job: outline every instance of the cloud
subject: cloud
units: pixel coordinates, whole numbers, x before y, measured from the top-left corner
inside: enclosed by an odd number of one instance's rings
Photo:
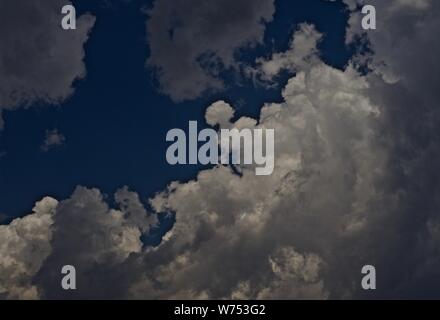
[[[5,0],[0,2],[0,36],[2,43],[0,50],[0,116],[2,110],[12,110],[22,106],[26,107],[38,102],[50,104],[59,104],[74,92],[72,85],[75,79],[83,78],[86,72],[83,60],[84,56],[84,43],[88,40],[88,35],[96,19],[88,13],[77,18],[77,29],[66,31],[62,29],[60,23],[62,18],[61,7],[70,3],[69,1],[53,0],[18,1],[10,0]],[[4,122],[0,119],[0,129]]]
[[[196,180],[185,183],[175,182],[151,200],[152,212],[173,212],[176,216],[176,222],[166,240],[158,248],[142,248],[141,235],[149,230],[144,223],[149,216],[135,195],[124,188],[116,194],[115,198],[121,209],[111,210],[99,190],[78,188],[70,199],[58,203],[53,220],[50,244],[51,251],[34,280],[43,298],[115,298],[217,298],[236,297],[243,293],[252,298],[327,298],[334,288],[326,286],[325,274],[339,267],[344,267],[343,257],[351,248],[337,246],[342,239],[369,232],[368,225],[369,207],[365,191],[370,191],[378,177],[373,172],[381,173],[386,155],[374,142],[371,126],[378,114],[376,108],[363,93],[368,87],[366,80],[352,69],[342,71],[334,69],[321,63],[291,79],[283,92],[285,102],[278,104],[267,104],[262,110],[258,125],[253,121],[247,125],[275,129],[277,159],[274,173],[267,177],[255,176],[252,168],[242,167],[240,177],[228,167],[220,166],[201,172]],[[77,265],[78,289],[73,293],[61,290],[59,269],[65,264]],[[365,258],[361,254],[352,258],[361,264]],[[228,126],[244,122],[240,119]]]
[[[239,49],[255,45],[262,42],[265,28],[264,22],[271,21],[275,9],[273,0],[223,0],[219,1],[187,0],[158,0],[149,12],[149,18],[147,22],[147,35],[151,53],[146,65],[155,69],[160,85],[161,91],[169,96],[176,102],[195,99],[208,90],[221,90],[225,85],[220,75],[223,70],[231,68],[238,68],[239,63],[235,55]]]
[[[227,103],[223,101],[218,101],[210,106],[206,111],[206,115],[205,117],[208,124],[212,126],[219,124],[224,127],[226,127],[234,115],[234,109]]]
[[[359,36],[366,36],[374,53],[370,56],[369,65],[372,70],[382,76],[387,82],[392,83],[398,81],[407,86],[407,90],[412,90],[423,96],[431,96],[436,92],[435,88],[440,80],[440,66],[437,61],[440,45],[432,39],[432,31],[440,28],[440,20],[438,16],[440,5],[437,1],[429,0],[408,1],[404,0],[393,0],[386,4],[382,1],[369,1],[368,4],[374,5],[377,11],[378,29],[373,32],[362,30],[360,21],[363,15],[356,8],[355,3],[362,4],[364,1],[345,0],[353,10],[349,22],[347,33],[347,41],[351,41]]]
[[[283,70],[289,70],[293,72],[297,70],[304,70],[304,68],[308,68],[313,62],[319,61],[318,57],[319,53],[317,47],[318,44],[322,38],[322,34],[318,32],[314,26],[309,24],[304,23],[299,25],[298,29],[294,34],[289,48],[286,52],[278,53],[274,53],[270,59],[258,58],[257,61],[257,70],[248,70],[248,71],[260,77],[264,80],[269,81],[279,74]]]
[[[0,212],[0,224],[4,222],[2,221],[4,221],[8,219],[8,216]]]
[[[370,43],[372,54],[361,53],[353,58],[353,62],[343,72],[325,65],[317,59],[313,46],[308,47],[314,59],[290,63],[294,44],[287,52],[274,54],[270,60],[261,60],[260,72],[273,78],[283,67],[296,73],[283,90],[284,101],[278,105],[269,103],[262,108],[258,125],[275,129],[276,167],[272,176],[262,178],[251,176],[245,167],[239,176],[222,166],[200,173],[196,180],[185,183],[172,183],[167,191],[157,196],[153,201],[155,210],[176,212],[176,225],[156,255],[169,257],[167,273],[152,273],[134,286],[136,295],[163,298],[171,297],[236,298],[363,298],[438,298],[439,260],[439,175],[435,165],[440,159],[438,92],[439,49],[431,32],[440,20],[436,14],[440,8],[435,1],[412,2],[395,0],[390,4],[375,1],[380,19],[377,31],[364,33],[355,22],[358,15],[357,6],[351,1],[352,12],[347,32],[347,41],[363,35]],[[295,280],[284,287],[282,267],[273,268],[281,251],[301,261],[313,260],[313,281],[307,282],[298,275],[291,277]],[[367,264],[374,264],[380,273],[380,287],[372,295],[360,288],[360,269]],[[228,126],[224,119],[231,120],[229,109],[222,101],[208,108],[207,122]],[[366,60],[372,72],[362,76],[352,66]],[[151,278],[164,279],[167,289],[162,292],[151,284]],[[306,38],[312,43],[319,41],[318,33],[308,33],[316,35]],[[303,29],[314,30],[305,24],[294,37],[304,35]],[[304,261],[300,270],[308,270]],[[275,68],[263,67],[270,62]]]
[[[108,271],[124,262],[131,254],[142,251],[141,236],[157,223],[156,216],[147,214],[137,195],[124,187],[115,193],[115,200],[121,210],[110,209],[99,190],[78,187],[70,198],[60,202],[48,197],[37,203],[32,214],[16,219],[9,225],[0,226],[0,297],[12,299],[60,298],[69,296],[60,286],[62,266],[69,264],[77,267],[79,286],[78,295],[84,297],[107,296],[119,288],[115,283],[101,283],[97,276],[101,272],[104,279],[108,280]],[[113,276],[118,273],[113,269]]]
[[[159,298],[180,297],[190,292],[194,295],[212,298],[237,297],[245,291],[247,298],[326,298],[352,287],[351,281],[358,278],[361,266],[370,260],[362,250],[369,240],[370,224],[377,218],[369,201],[378,201],[387,196],[377,187],[386,168],[387,153],[375,139],[373,128],[379,116],[378,110],[364,94],[369,86],[366,79],[350,68],[345,71],[336,70],[321,63],[312,68],[307,73],[301,72],[290,80],[283,92],[284,103],[264,105],[257,127],[275,128],[276,165],[273,175],[264,178],[255,176],[250,168],[242,167],[241,176],[222,166],[201,172],[195,181],[171,184],[168,190],[151,201],[156,212],[175,211],[176,221],[170,239],[153,254],[169,259],[156,268],[150,263],[151,277],[145,279],[145,288],[141,291],[142,281],[134,285],[138,294]],[[325,275],[340,272],[346,275],[344,256],[351,254],[351,264],[359,266],[359,270],[350,271],[353,276],[348,283],[328,284]],[[151,287],[151,279],[161,280],[163,291]],[[356,240],[359,253],[353,255],[351,246]],[[377,193],[377,200],[369,197]],[[291,260],[299,265],[287,263]]]
[[[50,241],[52,234],[51,226],[53,222],[52,218],[57,204],[56,200],[50,197],[46,197],[34,206],[33,213],[22,218],[17,218],[8,225],[0,225],[0,297],[11,299],[36,299],[39,295],[39,289],[31,283],[34,277],[51,251]]]
[[[115,200],[120,209],[111,209],[104,199],[104,195],[97,189],[88,189],[79,186],[70,198],[59,203],[53,219],[53,235],[49,245],[53,250],[36,277],[35,282],[45,289],[43,297],[48,298],[65,298],[86,297],[90,298],[109,297],[115,297],[121,289],[118,283],[118,278],[122,279],[120,273],[124,270],[121,266],[132,254],[141,252],[143,245],[140,237],[149,231],[156,223],[156,216],[147,213],[140,202],[138,195],[130,191],[125,187],[115,193]],[[60,269],[67,264],[75,266],[78,280],[78,289],[73,294],[62,289],[60,285]]]
[[[397,196],[398,210],[389,214],[394,223],[392,230],[396,238],[395,249],[389,251],[381,267],[384,278],[383,286],[396,287],[393,297],[419,297],[438,298],[439,261],[435,258],[438,254],[439,242],[432,228],[438,222],[439,174],[432,164],[440,161],[439,137],[440,117],[439,108],[440,94],[438,90],[440,64],[438,59],[440,48],[432,30],[438,29],[440,22],[438,14],[440,10],[440,2],[428,0],[416,1],[394,0],[386,5],[380,1],[371,1],[378,11],[378,29],[374,32],[363,32],[356,23],[359,14],[354,5],[348,30],[348,41],[362,35],[369,43],[373,53],[365,59],[372,71],[369,75],[369,81],[372,85],[368,93],[370,98],[378,104],[383,106],[380,132],[391,153],[390,180]],[[396,265],[391,261],[399,261],[400,265]],[[361,56],[355,60],[363,60]]]
[[[16,244],[2,246],[2,268],[8,271],[9,259],[16,265],[32,265],[31,271],[20,271],[12,276],[1,270],[4,297],[120,298],[149,299],[195,298],[297,299],[356,298],[438,298],[440,260],[439,175],[436,164],[440,160],[438,94],[431,84],[414,83],[423,72],[429,80],[432,72],[438,69],[439,61],[430,57],[438,47],[422,38],[433,35],[429,26],[436,25],[438,18],[430,11],[439,9],[434,2],[423,1],[415,8],[407,1],[393,1],[390,8],[384,16],[389,28],[379,29],[383,37],[402,36],[396,24],[417,9],[416,32],[405,34],[410,41],[397,41],[399,48],[413,53],[422,70],[403,64],[408,54],[391,56],[381,52],[384,43],[373,34],[366,34],[374,50],[368,58],[372,72],[362,75],[354,66],[362,57],[358,56],[343,71],[333,68],[316,59],[299,68],[294,64],[282,64],[296,73],[282,90],[282,102],[268,102],[262,107],[259,119],[242,118],[232,123],[234,107],[221,100],[207,108],[206,121],[221,127],[242,126],[275,129],[276,162],[273,175],[256,177],[251,167],[239,167],[240,174],[225,165],[200,172],[195,180],[173,183],[150,200],[151,213],[144,209],[137,195],[124,188],[115,197],[119,209],[111,209],[108,201],[99,190],[78,188],[70,198],[60,202],[51,216],[52,222],[40,232],[39,248],[32,259]],[[141,240],[155,222],[143,223],[156,213],[174,213],[176,222],[158,247],[144,247]],[[78,291],[70,292],[61,291],[59,270],[62,264],[76,264],[79,270]],[[364,293],[360,286],[362,265],[373,264],[378,271],[378,290]],[[10,240],[21,220],[15,220],[12,224],[0,227],[0,235]],[[24,249],[30,242],[20,236],[17,241]],[[348,34],[364,34],[349,24]],[[390,69],[397,78],[391,82],[385,75]],[[41,213],[35,213],[22,219],[36,219]],[[414,42],[424,47],[411,49]],[[289,51],[273,56],[280,57],[288,55]],[[417,28],[426,28],[423,35]]]
[[[319,274],[322,262],[319,256],[312,254],[299,254],[291,247],[284,247],[277,250],[269,259],[270,265],[275,278],[267,287],[260,290],[257,295],[257,299],[281,299],[308,298],[312,299],[321,298],[327,298],[327,294],[324,290],[322,281]]]
[[[51,149],[58,147],[64,144],[66,139],[65,138],[61,133],[59,133],[57,129],[53,129],[55,130],[47,130],[46,133],[45,139],[43,143],[40,148],[43,152],[47,152]]]

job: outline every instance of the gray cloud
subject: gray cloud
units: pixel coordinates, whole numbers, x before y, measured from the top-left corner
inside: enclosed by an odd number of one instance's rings
[[[365,94],[369,86],[366,79],[350,68],[343,72],[320,63],[313,67],[306,73],[302,72],[290,80],[283,92],[285,101],[280,104],[268,104],[262,109],[258,127],[275,129],[276,166],[272,176],[262,178],[254,175],[252,168],[243,167],[241,178],[224,166],[200,173],[196,181],[172,184],[167,192],[158,195],[152,202],[155,211],[171,211],[176,213],[176,222],[168,239],[156,253],[169,258],[153,272],[153,278],[163,281],[163,291],[151,289],[147,278],[145,295],[153,293],[157,297],[183,297],[189,293],[195,297],[222,298],[236,296],[245,289],[248,298],[325,298],[331,295],[356,294],[351,283],[345,283],[341,276],[336,284],[328,284],[326,275],[340,272],[346,276],[346,255],[351,254],[349,262],[356,266],[352,280],[359,278],[360,267],[368,262],[369,251],[364,248],[371,239],[366,237],[376,216],[370,201],[378,201],[389,196],[380,189],[381,176],[386,169],[387,153],[376,140],[372,128],[378,122],[379,112]],[[350,238],[359,239],[358,253],[353,255]],[[134,286],[140,291],[142,281]]]
[[[262,41],[265,29],[264,22],[270,21],[275,10],[273,0],[223,0],[219,1],[187,0],[160,0],[155,2],[154,6],[149,13],[149,18],[147,24],[147,32],[151,55],[148,60],[147,65],[155,69],[162,91],[176,101],[190,100],[198,97],[207,90],[217,90],[223,88],[224,84],[219,74],[222,70],[237,67],[238,63],[234,55],[238,49],[249,46],[253,46]]]
[[[92,298],[115,297],[122,291],[120,285],[125,284],[117,278],[123,279],[119,274],[124,270],[121,266],[132,254],[141,252],[143,245],[140,237],[156,224],[155,216],[147,214],[137,195],[126,188],[119,190],[115,195],[116,203],[120,206],[120,210],[110,209],[101,192],[95,189],[89,189],[78,187],[70,198],[58,204],[53,220],[53,233],[50,243],[51,253],[35,278],[35,282],[45,289],[43,297],[48,298],[72,298],[83,297]],[[63,290],[60,285],[60,269],[67,264],[77,267],[78,289],[73,293]]]
[[[322,38],[322,34],[318,32],[314,26],[309,24],[304,23],[299,25],[298,29],[295,33],[290,44],[290,48],[286,52],[276,53],[272,54],[271,59],[257,58],[257,68],[253,69],[248,67],[246,71],[249,75],[253,76],[255,80],[260,80],[271,83],[278,74],[283,70],[289,70],[292,72],[299,70],[304,70],[310,67],[315,62],[319,61],[318,57],[319,53],[317,47]]]
[[[338,247],[338,243],[345,237],[358,237],[369,230],[369,198],[367,193],[378,177],[370,172],[384,170],[385,152],[374,143],[371,127],[378,112],[363,93],[368,87],[367,82],[352,69],[343,72],[319,63],[307,73],[301,73],[291,80],[284,90],[285,103],[279,104],[268,104],[262,110],[258,127],[275,128],[277,156],[276,168],[272,176],[262,178],[255,175],[252,168],[243,167],[241,177],[233,173],[230,168],[221,166],[200,173],[197,180],[186,183],[172,183],[168,189],[150,201],[154,212],[176,212],[176,223],[159,248],[143,248],[140,241],[141,229],[137,216],[146,217],[134,195],[126,196],[122,202],[119,192],[115,198],[126,212],[125,220],[120,212],[109,209],[99,191],[80,188],[67,200],[58,205],[53,221],[53,233],[50,243],[52,250],[35,280],[45,297],[88,297],[161,298],[218,298],[246,296],[253,298],[325,298],[336,289],[326,286],[326,273],[343,266],[342,258],[351,248]],[[64,263],[76,265],[79,271],[78,290],[72,293],[61,290],[59,271]],[[224,103],[217,103],[211,108],[212,114],[221,114],[212,109],[224,108]],[[359,263],[363,262],[362,253],[351,258]],[[350,167],[350,172],[340,177],[335,173],[344,172]],[[250,126],[256,126],[256,122],[244,121]],[[365,179],[356,182],[355,175]]]
[[[89,14],[78,17],[76,30],[64,31],[60,24],[62,18],[61,7],[71,2],[59,0],[41,0],[29,1],[3,0],[0,4],[0,36],[2,43],[0,50],[0,117],[2,110],[11,110],[21,106],[28,106],[36,102],[42,102],[50,104],[58,104],[73,93],[72,81],[85,77],[86,70],[83,62],[84,54],[83,44],[87,41],[89,32],[94,24],[95,18]],[[3,125],[2,119],[0,120],[0,129]]]
[[[376,6],[378,25],[376,31],[370,32],[361,30],[360,20],[363,15],[356,9],[350,17],[347,39],[349,41],[360,35],[366,36],[374,53],[371,57],[370,66],[374,71],[382,76],[387,82],[394,83],[398,81],[402,85],[406,86],[406,89],[424,98],[436,99],[436,87],[440,80],[440,65],[438,61],[438,53],[440,49],[440,45],[432,38],[434,30],[438,30],[440,26],[440,20],[438,14],[440,7],[438,2],[430,0],[418,0],[414,1],[400,0],[393,0],[388,3],[381,1],[368,1],[368,4]],[[354,0],[347,1],[354,9]],[[362,4],[366,1],[357,1]]]

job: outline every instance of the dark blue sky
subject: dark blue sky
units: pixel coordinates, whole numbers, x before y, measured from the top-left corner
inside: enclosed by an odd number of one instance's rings
[[[166,149],[165,136],[170,128],[186,128],[189,120],[198,120],[204,123],[204,112],[211,102],[222,99],[239,106],[237,115],[257,116],[263,102],[276,101],[280,98],[279,88],[268,90],[253,87],[251,82],[237,84],[229,80],[227,90],[214,94],[208,94],[194,101],[177,104],[158,92],[154,77],[144,66],[149,53],[145,33],[145,23],[146,17],[140,8],[151,6],[151,1],[97,1],[79,0],[74,2],[78,14],[89,11],[98,18],[85,48],[86,78],[75,83],[75,94],[58,107],[44,106],[5,113],[6,126],[0,137],[0,162],[0,212],[10,216],[17,216],[29,213],[36,201],[47,195],[60,199],[69,197],[76,185],[95,187],[110,195],[125,184],[138,193],[144,201],[173,180],[187,180],[193,178],[201,168],[197,166],[169,166],[165,158]],[[264,45],[243,53],[243,59],[252,61],[258,56],[268,56],[274,51],[282,51],[287,48],[292,34],[299,22],[309,22],[315,24],[318,30],[324,33],[324,39],[320,46],[323,59],[328,65],[343,67],[352,53],[344,44],[344,37],[347,15],[342,4],[316,0],[278,0],[274,21],[267,26]],[[45,153],[40,150],[47,129],[56,129],[66,137],[65,145]]]

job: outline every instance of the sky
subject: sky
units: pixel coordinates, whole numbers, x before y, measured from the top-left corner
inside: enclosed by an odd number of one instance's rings
[[[270,299],[439,298],[440,260],[439,177],[435,167],[440,155],[438,121],[439,50],[433,30],[439,27],[439,4],[432,0],[408,0],[370,1],[378,11],[378,28],[365,32],[360,25],[362,0],[327,1],[321,0],[227,0],[206,2],[201,0],[120,0],[73,1],[78,18],[76,31],[60,29],[60,10],[67,0],[0,0],[0,224],[0,299],[89,298],[160,299],[184,298],[205,299]],[[206,110],[215,103],[220,128],[225,124],[221,115],[231,108],[234,113],[225,125],[275,129],[276,165],[272,176],[257,178],[249,168],[239,167],[240,175],[231,166],[169,165],[166,160],[168,129],[188,127],[188,121],[194,120],[207,129]],[[77,269],[78,289],[73,292],[64,290],[59,286],[61,266],[72,263]],[[378,289],[373,292],[360,289],[360,267],[373,264],[378,271]]]

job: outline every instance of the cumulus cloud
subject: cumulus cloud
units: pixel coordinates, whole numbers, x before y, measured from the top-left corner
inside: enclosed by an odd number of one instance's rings
[[[376,185],[385,170],[387,153],[375,139],[373,128],[380,113],[364,93],[369,87],[366,79],[350,68],[345,71],[337,70],[320,63],[305,73],[300,73],[290,80],[283,92],[285,102],[278,104],[268,104],[263,107],[257,127],[275,129],[276,163],[274,173],[267,177],[256,177],[250,168],[243,166],[239,177],[229,168],[220,166],[200,173],[197,180],[186,183],[173,183],[166,192],[159,194],[151,202],[157,212],[170,211],[176,213],[176,219],[171,238],[153,254],[168,257],[169,261],[156,270],[150,264],[154,278],[164,281],[163,291],[151,289],[150,278],[145,279],[145,291],[140,291],[142,281],[135,285],[136,292],[157,297],[183,296],[190,290],[194,297],[200,295],[211,298],[238,297],[245,294],[248,298],[325,298],[343,288],[351,288],[351,283],[326,284],[326,273],[342,272],[346,275],[344,257],[351,253],[351,264],[360,266],[368,260],[361,249],[358,255],[351,252],[352,237],[370,241],[365,235],[371,230],[369,225],[376,217],[369,202],[369,195],[379,193],[378,200],[385,196]]]
[[[86,72],[83,60],[84,56],[84,44],[95,21],[94,17],[88,13],[77,18],[77,29],[66,31],[61,28],[61,8],[71,2],[59,0],[44,0],[26,1],[4,0],[0,4],[0,37],[3,41],[0,50],[0,116],[2,110],[12,110],[21,106],[28,106],[36,102],[42,102],[50,104],[57,104],[69,97],[74,91],[72,85],[75,79],[83,78]],[[0,129],[4,123],[0,119]]]
[[[79,187],[75,191],[70,199],[60,202],[56,210],[53,225],[54,232],[50,244],[52,252],[34,280],[45,289],[43,297],[48,298],[69,298],[82,297],[91,298],[114,297],[122,290],[117,281],[123,269],[119,266],[126,261],[132,254],[141,252],[143,245],[140,237],[156,224],[155,216],[147,213],[143,207],[138,196],[126,188],[119,190],[115,195],[115,200],[120,209],[111,209],[104,199],[104,195],[98,190]],[[66,263],[76,267],[78,289],[72,294],[63,290],[60,285],[60,270]]]
[[[378,15],[377,19],[378,29],[373,32],[362,30],[360,21],[362,17],[361,11],[357,10],[359,5],[364,5],[365,1],[346,0],[347,4],[353,9],[349,22],[349,26],[347,34],[347,43],[360,36],[365,36],[368,40],[374,53],[369,58],[369,66],[376,73],[380,74],[387,82],[392,83],[399,81],[406,86],[408,90],[412,90],[423,96],[431,96],[436,92],[435,88],[440,80],[440,66],[437,61],[440,47],[437,41],[433,41],[433,31],[439,29],[440,25],[438,14],[440,7],[439,1],[427,0],[410,1],[404,0],[393,0],[386,3],[382,1],[368,1],[369,5],[375,6]]]
[[[318,51],[317,46],[322,38],[322,34],[318,32],[314,26],[309,24],[304,23],[299,25],[298,29],[294,34],[289,48],[286,52],[274,53],[270,59],[258,58],[257,63],[258,66],[256,70],[250,70],[248,71],[260,77],[264,80],[271,80],[283,70],[289,70],[293,72],[297,70],[303,70],[311,65],[314,61],[318,61]]]
[[[52,234],[51,226],[53,222],[52,218],[58,201],[50,197],[46,197],[34,206],[33,213],[22,218],[15,219],[10,225],[0,225],[0,297],[11,299],[35,299],[39,297],[39,290],[32,282],[34,277],[51,251],[50,241]]]
[[[361,2],[347,1],[352,11],[347,33],[347,43],[362,35],[370,43],[372,54],[354,56],[353,65],[366,60],[372,72],[362,77],[351,64],[342,72],[317,61],[313,45],[306,51],[314,58],[290,63],[294,44],[287,52],[275,54],[268,60],[261,60],[260,70],[272,78],[284,67],[296,73],[283,90],[284,101],[279,104],[268,104],[262,108],[258,126],[275,129],[276,166],[272,177],[255,177],[244,167],[239,176],[222,166],[200,173],[196,181],[171,184],[168,191],[158,195],[152,202],[155,210],[176,212],[176,223],[171,234],[155,254],[168,257],[169,276],[161,275],[168,290],[159,291],[150,280],[158,276],[155,272],[134,286],[136,295],[153,297],[266,298],[347,298],[372,296],[360,289],[360,271],[363,265],[372,264],[380,271],[380,286],[373,296],[378,298],[438,297],[439,259],[438,217],[440,176],[435,168],[440,156],[439,135],[438,91],[434,87],[438,83],[439,51],[431,32],[440,20],[436,14],[440,9],[434,1],[409,2],[395,0],[390,5],[374,1],[380,18],[378,31],[364,33],[355,22]],[[207,123],[230,127],[231,111],[223,101],[208,108]],[[291,284],[285,287],[281,270],[294,269],[295,261],[302,261],[301,271],[313,270],[309,281],[292,271]],[[305,24],[295,36],[307,34],[303,30],[314,30]],[[308,38],[313,43],[319,42],[319,33],[314,36]],[[282,261],[290,261],[287,256],[297,257],[284,267]],[[270,62],[274,68],[263,67]]]
[[[217,90],[225,87],[220,75],[223,70],[238,67],[238,62],[235,55],[240,48],[252,46],[262,41],[265,28],[264,22],[271,21],[275,9],[273,0],[218,0],[214,1],[194,0],[158,0],[150,11],[147,26],[148,41],[151,53],[146,65],[155,68],[159,82],[161,90],[175,101],[191,100],[198,97],[207,90]]]
[[[234,109],[227,103],[223,101],[218,101],[213,104],[209,107],[207,108],[205,117],[208,124],[212,126],[219,124],[223,127],[227,126],[234,115]]]
[[[112,267],[122,264],[132,253],[141,252],[143,245],[140,237],[157,224],[156,216],[148,214],[141,203],[137,194],[130,191],[125,187],[116,192],[115,200],[119,210],[109,208],[101,192],[97,190],[78,187],[70,198],[59,203],[51,198],[46,198],[36,204],[32,214],[15,220],[9,225],[0,226],[0,296],[7,298],[17,298],[24,299],[72,297],[60,287],[61,266],[69,264],[76,267],[79,284],[78,296],[91,298],[109,296],[119,288],[114,281],[109,283],[108,272],[112,272],[115,277],[117,273]]]
[[[368,64],[372,71],[369,75],[369,81],[372,85],[369,95],[372,100],[383,106],[381,130],[382,138],[389,146],[392,156],[391,177],[389,178],[398,197],[398,212],[391,215],[395,221],[393,231],[400,242],[395,244],[396,249],[390,251],[382,263],[385,285],[390,287],[397,286],[398,278],[401,282],[393,294],[403,297],[438,297],[438,262],[436,258],[439,245],[432,227],[438,221],[439,175],[433,164],[439,161],[439,129],[440,120],[439,107],[440,95],[438,89],[440,64],[438,59],[440,48],[433,32],[439,27],[440,21],[438,15],[440,5],[437,1],[427,0],[415,1],[393,0],[386,5],[379,1],[371,1],[378,11],[378,29],[374,32],[363,32],[355,22],[359,15],[356,5],[364,4],[362,1],[347,1],[353,10],[348,29],[348,41],[360,36],[364,37],[370,45],[372,53],[367,59]],[[390,261],[400,261],[399,268]],[[355,60],[363,58],[356,56]]]
[[[332,287],[326,287],[324,275],[332,268],[343,267],[342,256],[352,249],[337,246],[344,237],[367,232],[370,212],[365,192],[376,182],[373,170],[379,173],[383,170],[385,154],[374,142],[371,124],[378,115],[377,109],[363,93],[368,87],[368,82],[352,69],[341,71],[319,63],[307,73],[300,73],[289,82],[283,92],[284,103],[264,105],[258,123],[241,119],[225,125],[234,126],[245,121],[249,126],[275,129],[277,159],[274,173],[267,177],[256,176],[251,168],[243,167],[241,176],[237,175],[228,167],[220,166],[201,172],[196,180],[185,183],[174,182],[163,192],[150,200],[154,212],[173,212],[176,216],[176,222],[167,238],[158,248],[143,248],[141,243],[142,223],[147,216],[136,196],[124,189],[114,197],[123,211],[110,210],[99,190],[77,189],[71,198],[58,204],[53,221],[53,234],[50,242],[51,252],[34,280],[46,297],[198,298],[218,298],[235,297],[245,294],[252,298],[327,298]],[[59,271],[63,264],[76,265],[79,271],[78,289],[73,294],[59,289]],[[207,111],[207,118],[218,111],[231,110],[221,101]],[[227,119],[222,112],[211,121]],[[352,258],[360,264],[364,258],[361,254]],[[338,254],[328,248],[338,248]],[[358,225],[358,229],[348,228],[352,225]]]
[[[324,290],[322,281],[319,274],[322,261],[319,256],[312,254],[299,254],[291,247],[284,247],[277,250],[269,259],[272,271],[276,278],[270,283],[268,287],[262,289],[257,295],[257,299],[284,299],[307,298],[311,299],[322,298],[326,298],[327,294]]]
[[[258,126],[275,129],[276,166],[272,177],[255,177],[244,167],[239,177],[224,166],[200,173],[197,180],[186,183],[173,183],[166,192],[158,195],[152,202],[156,211],[171,211],[176,213],[176,223],[168,240],[154,254],[161,257],[168,257],[167,272],[154,271],[134,286],[136,295],[159,297],[308,298],[347,298],[372,296],[360,289],[360,270],[363,265],[372,264],[380,271],[380,286],[373,296],[378,298],[438,297],[439,259],[438,217],[440,176],[435,168],[440,156],[439,140],[438,85],[439,48],[434,42],[432,30],[440,21],[438,4],[433,1],[393,1],[391,5],[374,0],[380,17],[378,31],[366,33],[355,23],[360,2],[346,0],[352,11],[347,34],[347,42],[361,35],[371,44],[372,53],[367,58],[359,56],[354,58],[355,65],[361,59],[367,60],[372,72],[362,77],[351,64],[342,72],[314,60],[300,68],[285,62],[289,52],[274,55],[270,61],[281,61],[270,75],[281,69],[279,65],[289,68],[296,73],[283,90],[284,101],[279,104],[268,104],[262,108]],[[225,119],[231,119],[227,106],[221,101],[207,112],[207,121],[227,126]],[[152,285],[151,278],[158,278],[167,284],[162,291]],[[282,279],[291,279],[286,287]]]

